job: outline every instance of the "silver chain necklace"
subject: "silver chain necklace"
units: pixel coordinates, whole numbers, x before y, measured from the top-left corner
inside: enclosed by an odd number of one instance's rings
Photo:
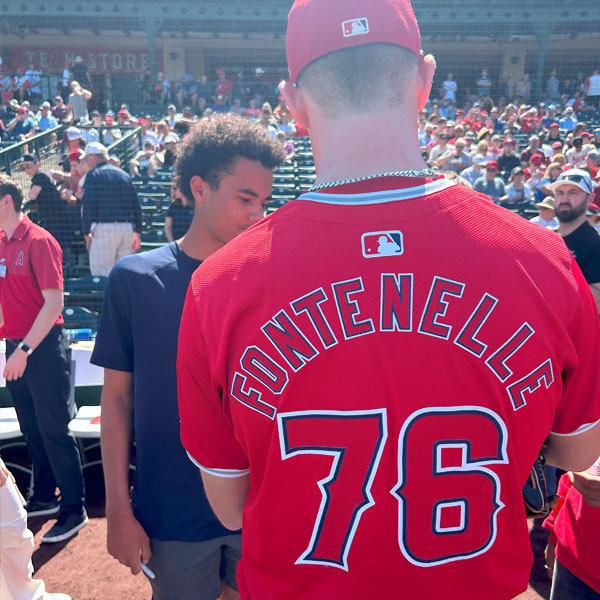
[[[434,177],[439,175],[440,173],[433,169],[426,168],[421,170],[407,170],[388,172],[380,174],[359,177],[350,179],[346,179],[317,184],[311,187],[309,191],[315,191],[348,184],[380,178],[389,177]]]

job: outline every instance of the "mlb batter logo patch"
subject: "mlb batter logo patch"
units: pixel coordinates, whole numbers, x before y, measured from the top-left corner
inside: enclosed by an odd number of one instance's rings
[[[358,18],[345,21],[342,23],[343,33],[344,37],[352,37],[358,35],[364,35],[369,33],[369,26],[367,18]]]
[[[404,253],[403,235],[401,231],[383,231],[379,232],[371,232],[363,234],[361,239],[362,243],[362,251],[363,257],[368,258],[399,256]]]

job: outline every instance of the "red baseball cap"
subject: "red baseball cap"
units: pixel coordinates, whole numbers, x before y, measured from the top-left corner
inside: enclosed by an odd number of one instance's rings
[[[464,110],[460,109],[458,109],[455,114],[457,115],[455,116],[461,116],[465,114]]]
[[[562,148],[562,143],[560,142],[556,142],[552,145],[552,149],[558,149]]]
[[[68,157],[69,162],[73,162],[81,160],[81,159],[84,155],[84,151],[83,150],[78,148],[72,151],[71,152]]]
[[[539,165],[542,164],[543,160],[543,156],[540,154],[533,154],[530,158],[530,162],[533,164]]]
[[[486,169],[493,170],[495,169],[496,171],[498,168],[498,162],[495,160],[491,160],[493,161],[489,161],[486,165]]]
[[[412,7],[409,0],[296,0],[289,13],[286,44],[287,56],[291,82],[296,82],[301,70],[315,60],[332,52],[371,43],[387,43],[407,48],[420,58],[420,31]]]
[[[506,138],[503,143],[503,145],[505,145],[514,144],[514,140],[511,138]]]
[[[555,123],[550,124],[550,128],[554,128],[554,127],[558,128],[559,126],[559,124],[554,122]]]

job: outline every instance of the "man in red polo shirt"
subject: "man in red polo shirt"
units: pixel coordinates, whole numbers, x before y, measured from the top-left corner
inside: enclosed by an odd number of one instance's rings
[[[33,464],[34,482],[26,508],[29,516],[51,515],[60,512],[57,522],[41,539],[45,542],[59,542],[70,538],[88,522],[84,506],[84,489],[80,458],[74,439],[68,435],[68,423],[72,416],[73,407],[70,400],[71,353],[68,340],[62,326],[63,291],[62,254],[59,244],[46,230],[34,224],[22,213],[23,193],[14,181],[0,175],[0,334],[6,338],[6,364],[3,374],[14,404]],[[57,485],[61,491],[60,505],[55,494]]]

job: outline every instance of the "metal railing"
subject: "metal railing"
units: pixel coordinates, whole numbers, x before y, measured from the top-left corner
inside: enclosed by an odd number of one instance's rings
[[[109,154],[117,156],[121,162],[121,166],[125,171],[129,172],[129,163],[142,148],[141,137],[141,127],[135,127],[127,134],[123,136],[112,144],[107,147]]]
[[[24,172],[19,166],[22,155],[26,153],[34,153],[39,157],[43,170],[56,168],[58,164],[61,150],[60,142],[65,125],[58,125],[60,126],[45,131],[20,142],[16,142],[4,147],[0,151],[0,171],[10,176],[26,190],[30,185],[30,180]]]
[[[25,140],[4,145],[0,150],[0,171],[10,176],[25,190],[29,188],[30,184],[29,178],[19,166],[24,153],[35,153],[40,159],[42,170],[53,170],[59,168],[61,154],[67,150],[63,142],[63,133],[69,125],[62,124],[57,127],[38,134]],[[137,126],[133,127],[125,126],[113,126],[105,125],[98,127],[88,125],[77,127],[83,131],[95,129],[99,132],[99,141],[107,146],[110,155],[115,155],[119,158],[124,169],[128,170],[129,162],[141,148],[141,128]],[[113,141],[108,137],[111,130],[119,129],[121,133],[121,138],[111,143],[105,143]]]

